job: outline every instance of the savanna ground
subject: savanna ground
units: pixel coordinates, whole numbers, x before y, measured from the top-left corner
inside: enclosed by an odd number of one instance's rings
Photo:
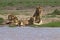
[[[5,18],[3,19],[7,19],[7,15],[10,13],[12,13],[18,17],[18,19],[26,18],[24,19],[28,18],[27,19],[34,14],[36,6],[37,7],[38,6],[42,6],[43,8],[42,18],[43,24],[57,21],[59,22],[60,20],[60,15],[54,15],[50,16],[46,14],[52,13],[55,9],[56,9],[60,10],[60,5],[59,7],[60,3],[60,0],[0,0],[0,17]],[[60,23],[59,24],[60,26]]]

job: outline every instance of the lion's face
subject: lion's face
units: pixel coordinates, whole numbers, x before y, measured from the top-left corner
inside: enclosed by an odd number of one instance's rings
[[[38,7],[36,8],[39,13],[41,12],[43,8],[42,7]]]
[[[8,21],[9,21],[14,24],[17,25],[18,25],[18,18],[15,16],[11,14],[9,14],[8,17]]]

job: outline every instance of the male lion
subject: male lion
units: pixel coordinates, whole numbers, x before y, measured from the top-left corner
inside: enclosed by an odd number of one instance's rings
[[[42,15],[42,7],[37,7],[35,12],[34,15],[30,18],[29,22],[32,24],[39,24],[39,25],[43,22],[41,21]]]
[[[34,24],[38,23],[39,25],[42,21],[41,22],[42,15],[42,10],[43,12],[42,7],[37,7],[35,12],[33,16],[34,18]]]

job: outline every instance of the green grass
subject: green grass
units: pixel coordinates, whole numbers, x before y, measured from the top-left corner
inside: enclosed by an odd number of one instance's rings
[[[0,18],[0,26],[4,21],[4,19],[2,18]]]
[[[2,15],[11,13],[15,15],[20,15],[18,14],[23,15],[30,15],[32,13],[30,11],[24,10],[0,10],[0,14]]]
[[[45,18],[49,18],[56,17],[60,18],[59,14],[60,16],[60,10],[56,9],[51,13],[48,13],[45,17]],[[58,16],[57,17],[57,15],[58,15]]]
[[[51,13],[47,15],[60,15],[60,11],[57,9],[56,9]]]
[[[15,15],[19,14],[18,15],[20,14],[19,11],[7,10],[0,10],[0,15],[5,15],[6,13],[6,15],[10,13],[14,14]]]
[[[40,25],[37,27],[60,27],[60,22],[50,22],[50,23]]]
[[[45,6],[43,5],[52,5],[50,6],[60,5],[60,0],[0,0],[0,9],[1,7],[10,6],[17,6],[17,5],[29,7],[32,6],[41,5]]]
[[[13,27],[12,28],[16,27],[16,25],[9,25],[9,27]]]
[[[46,16],[42,16],[42,18],[55,18],[57,16],[55,15],[44,15]],[[59,18],[59,17],[58,16],[58,18]]]

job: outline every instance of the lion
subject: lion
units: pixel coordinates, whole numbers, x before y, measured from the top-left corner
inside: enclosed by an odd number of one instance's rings
[[[7,24],[11,24],[18,25],[19,24],[19,20],[18,19],[15,15],[11,14],[8,15],[8,20]]]
[[[37,7],[35,12],[31,18],[30,17],[29,23],[32,24],[40,24],[38,25],[42,24],[42,19],[41,21],[42,15],[42,7]]]
[[[42,10],[43,12],[42,7],[37,7],[35,12],[33,16],[34,18],[34,24],[41,24],[42,22],[41,17],[42,19]]]
[[[6,24],[11,24],[13,21],[14,15],[10,14],[8,14],[8,20]]]
[[[27,26],[29,24],[28,20],[23,18],[21,21],[21,24],[19,25],[23,26]]]
[[[30,17],[29,21],[28,19],[29,25],[32,25],[34,21],[34,17]]]
[[[11,14],[8,15],[8,20],[11,20],[9,21],[14,20],[18,20],[18,19],[15,15]]]
[[[21,22],[23,21],[20,20],[14,20],[14,24],[17,26],[21,26]]]

